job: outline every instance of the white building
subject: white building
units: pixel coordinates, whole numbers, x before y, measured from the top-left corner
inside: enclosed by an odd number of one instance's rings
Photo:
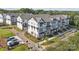
[[[27,26],[28,24],[27,23],[30,18],[31,18],[31,14],[20,14],[17,18],[17,27],[22,30],[26,29],[27,31]]]
[[[53,33],[59,31],[57,30],[62,30],[62,29],[67,27],[69,24],[69,20],[67,16],[68,15],[55,15],[41,14],[36,15],[28,14],[20,14],[22,15],[18,16],[17,21],[17,27],[22,30],[25,30],[30,34],[38,38],[40,38],[44,36],[45,35],[52,35]]]
[[[29,33],[34,36],[36,37],[40,37],[44,36],[44,35],[46,31],[46,27],[45,29],[46,26],[44,20],[41,18],[36,17],[34,18],[35,17],[31,18],[28,22],[28,33]]]
[[[64,27],[65,29],[68,24],[69,26],[69,18],[68,20],[67,15],[53,15],[51,16],[47,14],[43,14],[39,15],[34,15],[34,17],[29,20],[28,23],[28,33],[29,33],[34,36],[37,37],[43,37],[45,35],[51,35],[55,32],[63,29]]]
[[[6,14],[6,24],[11,25],[16,25],[17,21],[17,19],[18,13],[10,13]]]
[[[0,14],[0,23],[3,23],[4,19],[3,20],[3,16],[4,15]]]

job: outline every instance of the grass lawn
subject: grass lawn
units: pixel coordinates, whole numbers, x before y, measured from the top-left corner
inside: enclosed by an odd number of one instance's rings
[[[57,37],[56,38],[49,40],[45,41],[47,42],[42,43],[42,45],[47,45],[58,42],[59,41],[61,40]]]
[[[56,44],[51,45],[48,47],[46,47],[47,51],[67,51],[68,47],[66,44],[67,43],[63,41],[59,41],[61,42],[57,42]]]
[[[6,51],[6,48],[0,48],[0,51]]]
[[[15,35],[7,29],[0,29],[0,38],[4,38],[9,37]]]
[[[28,46],[24,45],[20,45],[16,46],[13,50],[12,48],[12,51],[29,51]]]

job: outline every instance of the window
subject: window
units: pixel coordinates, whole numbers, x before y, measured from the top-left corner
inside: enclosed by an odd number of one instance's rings
[[[33,24],[32,21],[31,24]]]
[[[47,27],[50,27],[50,22],[47,22]]]
[[[23,26],[26,27],[27,27],[27,23],[24,23]]]
[[[40,22],[40,27],[43,26],[44,23],[42,22]]]
[[[9,18],[8,20],[10,20]]]
[[[34,29],[35,31],[35,26]]]
[[[47,22],[47,25],[50,25],[50,22]]]
[[[33,26],[31,26],[31,29],[33,29]]]
[[[33,32],[30,33],[33,34]]]

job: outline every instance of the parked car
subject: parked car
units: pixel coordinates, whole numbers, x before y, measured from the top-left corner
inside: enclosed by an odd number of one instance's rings
[[[8,41],[15,40],[15,38],[14,37],[10,37],[6,40]]]
[[[12,47],[19,44],[19,42],[15,41],[11,41],[7,42],[7,45],[10,47]]]
[[[19,41],[14,37],[9,37],[7,40],[7,45],[10,47],[14,46],[19,44]]]

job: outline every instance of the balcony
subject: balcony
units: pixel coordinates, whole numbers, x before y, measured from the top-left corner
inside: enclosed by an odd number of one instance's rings
[[[45,27],[50,27],[52,25],[48,25]]]
[[[39,32],[45,32],[47,30],[45,29],[39,29]]]

